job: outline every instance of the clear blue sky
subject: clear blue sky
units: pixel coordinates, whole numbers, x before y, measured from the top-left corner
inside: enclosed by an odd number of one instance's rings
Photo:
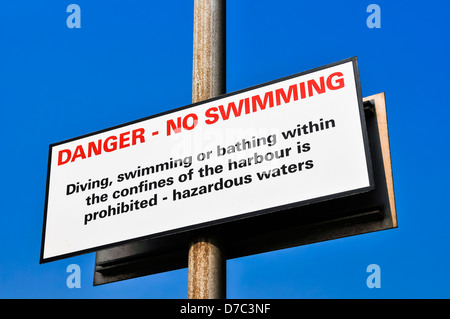
[[[450,4],[445,1],[367,1],[227,0],[227,91],[231,92],[354,56],[358,57],[363,97],[386,91],[393,172],[399,228],[232,260],[227,263],[227,298],[450,298],[449,249],[450,197],[448,76],[450,53],[448,15]],[[1,147],[0,274],[0,298],[185,298],[187,294],[187,268],[98,287],[92,287],[95,253],[88,254],[40,265],[39,259],[44,208],[49,144],[155,114],[191,103],[193,0],[156,1],[80,0],[72,1],[31,1],[1,0],[0,5],[0,120]],[[381,9],[381,29],[371,29],[366,26],[367,5],[377,3]],[[68,29],[66,8],[73,2],[81,7],[81,29]],[[366,266],[374,263],[381,267],[381,289],[368,289]],[[81,289],[68,289],[66,267],[77,263],[81,269]]]

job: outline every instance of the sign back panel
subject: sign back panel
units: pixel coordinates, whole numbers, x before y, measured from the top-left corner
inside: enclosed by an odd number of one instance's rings
[[[374,188],[356,57],[289,77],[164,113],[66,141],[50,145],[41,263],[140,239],[158,237],[263,214],[276,213],[283,219],[282,210],[310,203],[367,191]]]

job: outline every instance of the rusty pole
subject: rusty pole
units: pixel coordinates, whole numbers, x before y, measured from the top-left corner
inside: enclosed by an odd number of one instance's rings
[[[193,55],[193,90],[192,99],[193,103],[217,96],[226,93],[226,42],[225,19],[226,12],[225,5],[226,0],[194,0],[194,32]]]
[[[226,0],[194,0],[194,30],[193,53],[193,76],[192,103],[197,102],[217,96],[226,92],[226,56],[225,52],[226,38],[225,26],[226,10],[225,6]],[[205,235],[194,238],[189,246],[188,267],[188,299],[222,299],[226,297],[226,260],[220,245],[220,240],[212,235]]]

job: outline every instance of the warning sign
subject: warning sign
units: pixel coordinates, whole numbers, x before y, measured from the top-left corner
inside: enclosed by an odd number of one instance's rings
[[[293,76],[115,127],[51,145],[50,149],[41,261],[46,262],[138,239],[164,235],[260,214],[276,212],[285,208],[366,191],[373,188],[372,176],[356,57]]]

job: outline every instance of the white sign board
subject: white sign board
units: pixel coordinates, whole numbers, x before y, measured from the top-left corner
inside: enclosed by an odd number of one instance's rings
[[[372,176],[356,57],[320,68],[154,116],[66,141],[50,145],[49,164],[41,257],[42,263],[138,239],[149,238],[277,211],[279,218],[283,218],[283,209],[321,200],[367,191],[373,188]]]

